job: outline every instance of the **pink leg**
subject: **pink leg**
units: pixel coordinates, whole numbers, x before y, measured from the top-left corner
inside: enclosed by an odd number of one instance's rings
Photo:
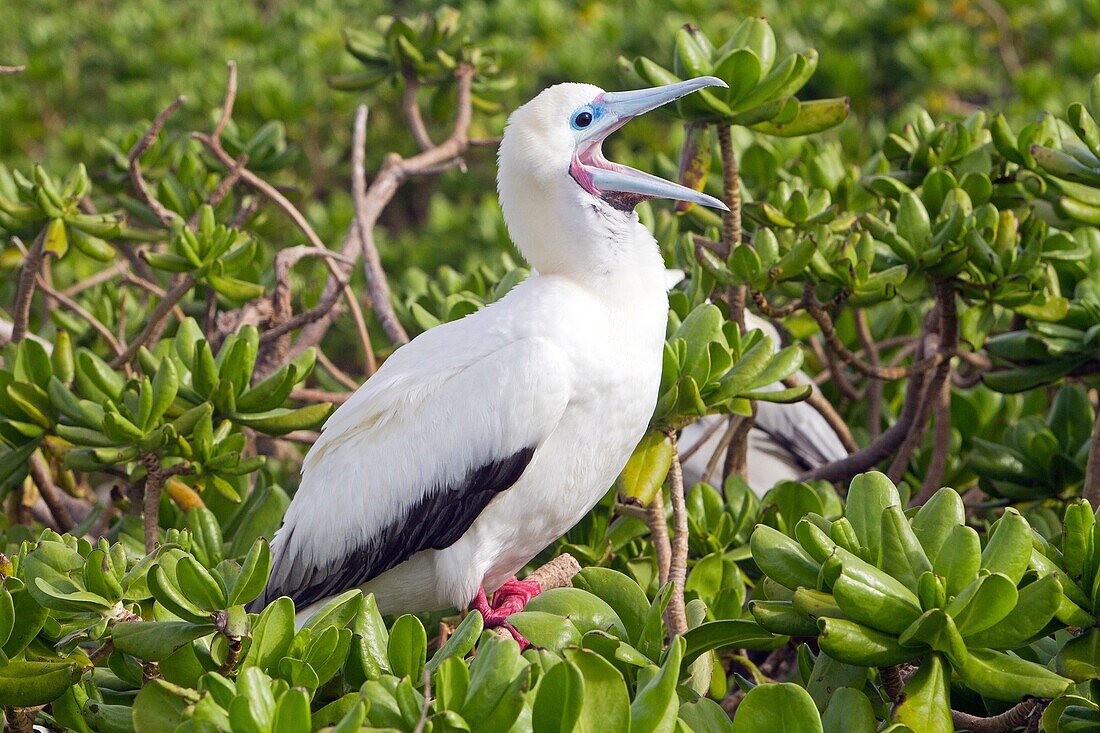
[[[507,581],[495,592],[492,603],[488,601],[483,587],[479,587],[478,592],[471,604],[471,608],[480,612],[487,628],[501,627],[506,628],[524,650],[531,644],[507,620],[509,616],[522,610],[530,600],[541,592],[541,586],[535,581],[520,581],[514,577]]]

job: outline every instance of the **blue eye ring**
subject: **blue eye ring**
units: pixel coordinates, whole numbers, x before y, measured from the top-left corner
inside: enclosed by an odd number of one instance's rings
[[[571,125],[574,129],[579,130],[589,127],[594,120],[593,112],[589,109],[585,108],[576,113],[571,120]]]

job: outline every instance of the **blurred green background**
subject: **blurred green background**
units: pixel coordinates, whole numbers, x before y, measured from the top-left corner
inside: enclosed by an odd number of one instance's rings
[[[412,152],[412,142],[399,115],[400,90],[383,86],[363,95],[332,90],[325,78],[361,68],[343,49],[342,30],[368,27],[386,13],[412,14],[437,8],[439,3],[320,0],[245,2],[238,0],[0,0],[0,64],[26,64],[27,73],[0,82],[0,161],[20,168],[37,161],[60,172],[79,159],[92,163],[107,157],[101,138],[119,140],[144,128],[150,118],[179,93],[189,100],[168,126],[175,131],[207,128],[223,97],[226,60],[238,61],[241,85],[234,120],[247,133],[270,120],[282,120],[296,158],[280,175],[326,239],[337,242],[351,215],[347,189],[351,121],[356,104],[369,104],[368,168],[376,168],[386,151]],[[1083,94],[1084,84],[1100,67],[1100,0],[919,0],[714,2],[705,0],[569,2],[561,0],[477,0],[462,5],[471,38],[497,55],[502,73],[513,82],[495,98],[497,111],[484,110],[474,119],[473,136],[499,135],[507,112],[547,85],[564,80],[586,81],[608,88],[622,87],[617,57],[670,59],[675,28],[693,21],[712,37],[721,39],[747,14],[767,16],[787,50],[817,47],[821,63],[806,92],[811,97],[851,96],[853,117],[833,134],[856,160],[921,106],[936,116],[970,113],[977,105],[1005,113],[1017,124],[1037,110],[1058,110]],[[412,183],[387,211],[381,246],[384,262],[395,275],[410,265],[463,264],[508,246],[495,202],[493,149],[479,147],[468,156],[469,171]],[[659,165],[649,155],[674,159],[680,134],[659,118],[630,126],[611,143],[611,155],[629,150],[637,163]],[[442,136],[448,121],[430,120]]]

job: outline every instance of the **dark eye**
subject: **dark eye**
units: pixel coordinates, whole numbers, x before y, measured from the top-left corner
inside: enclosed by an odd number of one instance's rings
[[[580,111],[573,119],[572,124],[574,128],[581,129],[588,127],[593,120],[593,115],[588,111]]]

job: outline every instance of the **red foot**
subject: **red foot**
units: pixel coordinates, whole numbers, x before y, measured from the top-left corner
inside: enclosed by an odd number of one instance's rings
[[[502,585],[494,594],[492,604],[488,601],[483,587],[479,587],[477,595],[471,604],[472,608],[480,612],[484,620],[485,626],[489,628],[504,627],[520,645],[521,649],[526,649],[531,643],[507,621],[508,617],[522,610],[530,600],[541,593],[541,586],[535,581],[521,581],[513,577]]]

